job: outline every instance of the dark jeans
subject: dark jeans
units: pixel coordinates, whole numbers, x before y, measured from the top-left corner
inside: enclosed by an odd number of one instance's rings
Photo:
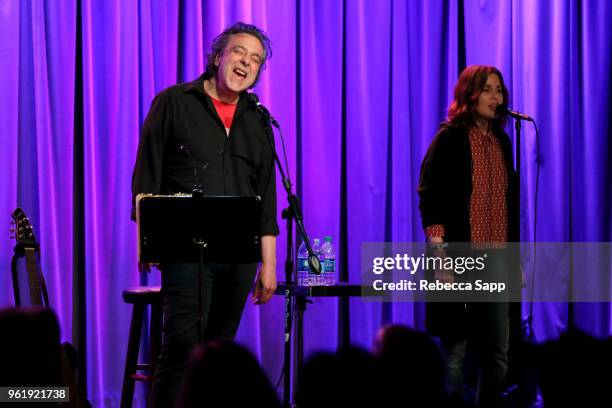
[[[463,365],[468,343],[475,356],[478,369],[476,401],[478,407],[498,407],[501,402],[501,394],[505,389],[508,366],[510,303],[506,301],[480,301],[463,303],[432,303],[427,305],[429,329],[440,338],[441,344],[447,355],[447,375],[451,394],[461,394],[463,387]],[[513,279],[508,279],[508,275],[518,273],[518,266],[507,254],[500,251],[488,251],[489,257],[487,264],[490,279],[508,282],[510,285],[517,286]]]
[[[505,389],[508,365],[509,331],[509,303],[469,303],[465,305],[468,323],[468,339],[472,344],[475,353],[478,370],[476,401],[478,407],[497,407],[501,402],[501,394]],[[441,343],[447,355],[447,373],[451,394],[461,394],[463,385],[463,366],[466,350],[466,340],[441,337]]]
[[[173,407],[178,396],[190,353],[198,342],[199,264],[165,264],[161,266],[162,272],[162,297],[164,318],[162,348],[155,374],[151,396],[152,405],[157,408]],[[202,291],[203,342],[218,338],[233,338],[236,334],[247,297],[252,287],[256,272],[257,264],[217,264],[205,263],[203,268]]]

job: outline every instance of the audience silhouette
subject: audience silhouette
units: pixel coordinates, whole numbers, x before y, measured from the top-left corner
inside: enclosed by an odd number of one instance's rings
[[[59,324],[55,315],[50,309],[42,308],[7,308],[0,311],[0,362],[0,386],[59,386],[62,382],[60,336]]]
[[[390,324],[381,328],[376,336],[372,352],[354,347],[344,348],[335,353],[321,352],[313,354],[304,364],[296,391],[296,402],[299,408],[352,406],[379,407],[468,407],[466,402],[449,398],[445,386],[445,358],[436,342],[427,334],[402,325]],[[600,340],[576,330],[570,330],[556,340],[528,347],[527,357],[531,362],[531,368],[536,374],[544,408],[572,406],[612,406],[609,388],[612,383],[612,339]],[[257,360],[247,349],[229,340],[214,340],[193,350],[178,404],[179,408],[233,406],[281,407],[278,397]],[[59,386],[66,383],[62,367],[62,359],[70,359],[70,352],[60,347],[60,330],[56,315],[48,308],[9,308],[0,310],[0,386]],[[507,401],[505,406],[520,408],[516,401]]]
[[[213,340],[201,346],[197,346],[192,352],[182,389],[176,406],[181,408],[196,407],[243,407],[250,406],[275,408],[280,406],[278,399],[270,383],[255,357],[245,348],[229,340]]]

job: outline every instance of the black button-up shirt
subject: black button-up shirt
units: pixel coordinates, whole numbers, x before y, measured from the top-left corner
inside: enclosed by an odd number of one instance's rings
[[[259,114],[249,106],[244,93],[240,97],[228,136],[209,96],[203,90],[203,75],[195,81],[170,87],[159,93],[154,99],[142,129],[132,181],[133,203],[137,194],[142,193],[164,194],[191,193],[196,185],[200,185],[205,195],[261,196],[262,202],[261,235],[277,235],[279,231],[276,219],[276,192],[274,160],[271,146],[273,142],[264,128]]]

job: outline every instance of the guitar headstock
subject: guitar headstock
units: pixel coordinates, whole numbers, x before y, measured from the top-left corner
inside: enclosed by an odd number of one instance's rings
[[[37,247],[38,245],[36,238],[34,234],[32,226],[29,219],[21,208],[16,208],[11,215],[13,227],[12,225],[11,231],[16,235],[14,237],[18,243],[28,247]]]

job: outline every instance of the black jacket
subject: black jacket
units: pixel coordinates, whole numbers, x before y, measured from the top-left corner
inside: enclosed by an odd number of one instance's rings
[[[430,146],[421,166],[420,179],[418,190],[419,198],[419,207],[424,228],[431,225],[440,224],[444,226],[445,235],[444,239],[448,242],[469,242],[471,238],[470,213],[469,209],[472,190],[472,161],[468,130],[445,122],[441,126]],[[517,175],[513,168],[512,151],[509,136],[501,130],[493,133],[498,138],[503,153],[508,174],[507,206],[508,212],[508,242],[519,242],[519,227],[518,204],[519,195]]]
[[[162,91],[155,97],[143,126],[132,181],[133,201],[138,193],[172,194],[192,192],[195,184],[200,183],[205,195],[261,196],[262,202],[261,235],[277,235],[279,231],[277,223],[275,170],[272,149],[273,141],[265,129],[258,113],[248,105],[244,92],[240,96],[228,137],[224,126],[210,98],[203,90],[204,75],[192,82],[176,85]],[[198,168],[199,175],[194,174],[194,167]]]

